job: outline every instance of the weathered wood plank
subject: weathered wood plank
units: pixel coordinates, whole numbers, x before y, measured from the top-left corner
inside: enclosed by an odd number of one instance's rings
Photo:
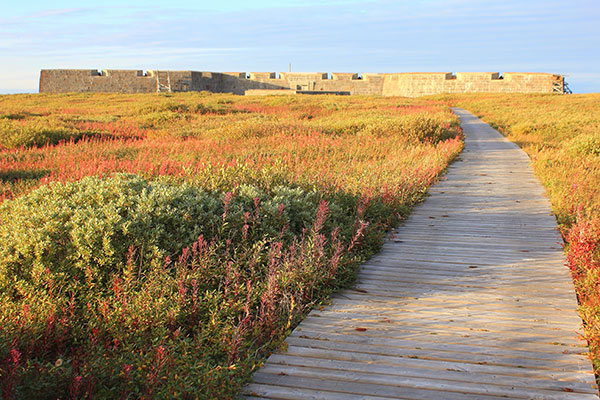
[[[321,389],[309,389],[285,386],[257,384],[248,385],[245,392],[253,394],[253,398],[281,400],[389,400],[389,397],[384,397],[337,392],[332,392]]]
[[[535,269],[536,265],[527,266],[523,264],[506,264],[504,269],[499,269],[492,266],[480,263],[475,264],[429,263],[408,262],[406,263],[389,263],[377,262],[370,260],[367,264],[363,265],[359,274],[381,274],[390,274],[397,277],[402,278],[412,277],[422,279],[435,279],[439,276],[458,278],[474,276],[481,276],[493,278],[506,278],[515,280],[515,277],[523,279],[543,278],[554,279],[561,281],[571,276],[566,268],[557,269],[556,271],[549,271],[545,275],[541,269]],[[408,274],[400,275],[402,269],[408,269],[414,272],[415,269],[419,269],[420,274]]]
[[[459,111],[466,137],[465,150],[458,161],[450,166],[446,177],[430,190],[432,196],[417,207],[407,220],[391,233],[381,252],[362,266],[355,286],[335,295],[331,303],[311,312],[287,339],[287,352],[272,355],[254,377],[255,382],[244,390],[248,398],[348,400],[361,399],[492,399],[499,398],[599,399],[585,345],[577,336],[581,331],[581,321],[576,312],[577,305],[569,272],[565,266],[560,237],[543,189],[529,168],[527,155],[488,126],[466,112]]]
[[[563,357],[558,357],[554,360],[535,359],[515,356],[511,354],[501,354],[489,355],[484,352],[476,353],[470,353],[459,351],[452,351],[449,345],[447,350],[439,350],[432,346],[421,348],[381,345],[370,343],[345,342],[330,340],[317,340],[294,336],[290,336],[287,341],[289,347],[344,351],[376,355],[426,359],[439,361],[482,364],[515,368],[521,369],[528,368],[543,370],[552,370],[565,371],[578,370],[588,364],[588,360],[581,358],[572,362],[561,362]]]
[[[533,294],[537,292],[546,293],[543,289],[546,285],[550,286],[550,290],[561,291],[569,287],[564,281],[565,276],[548,276],[544,277],[538,276],[530,277],[524,276],[520,277],[522,281],[520,285],[511,284],[511,279],[507,276],[498,276],[491,273],[476,276],[446,277],[438,275],[433,277],[420,275],[416,276],[409,275],[403,276],[398,276],[398,273],[390,273],[389,271],[365,270],[359,274],[358,279],[359,283],[363,280],[376,282],[381,281],[390,284],[394,282],[415,283],[435,283],[440,285],[503,288],[508,289],[529,287]]]
[[[406,365],[394,365],[335,360],[276,354],[270,360],[270,365],[288,365],[321,368],[326,369],[359,372],[363,371],[372,374],[382,374],[396,376],[431,378],[432,373],[442,379],[452,381],[463,381],[468,376],[460,371],[448,369],[440,369],[433,372],[429,369]],[[595,390],[589,383],[559,380],[548,377],[539,379],[530,377],[520,377],[495,374],[477,373],[473,372],[468,375],[469,382],[488,385],[512,385],[516,387],[558,390],[570,389],[586,393],[594,393]]]
[[[366,309],[386,311],[391,311],[420,312],[429,314],[434,313],[450,315],[475,315],[484,314],[498,318],[526,320],[536,319],[536,320],[574,324],[578,325],[582,322],[577,315],[572,315],[566,314],[562,315],[553,310],[548,311],[540,308],[517,306],[511,307],[501,303],[490,303],[483,302],[479,304],[475,304],[466,301],[458,302],[447,301],[443,306],[436,304],[427,304],[422,301],[417,301],[416,304],[395,304],[367,301],[362,302],[343,299],[338,297],[334,301],[334,307],[343,307],[349,309]]]
[[[405,366],[430,370],[432,378],[432,386],[435,387],[435,377],[439,370],[457,371],[463,373],[466,381],[472,373],[492,374],[533,378],[538,379],[552,379],[556,380],[581,382],[593,385],[595,381],[593,375],[584,371],[573,370],[569,371],[553,370],[542,370],[530,368],[520,368],[512,366],[503,366],[480,363],[472,363],[456,361],[435,360],[423,358],[403,357],[355,352],[351,351],[329,350],[293,346],[284,354],[280,354],[284,359],[289,356],[331,360],[360,362],[367,364],[376,364],[387,365],[391,368],[397,368]]]
[[[409,322],[404,320],[392,319],[382,316],[377,319],[318,318],[309,315],[306,320],[308,324],[335,324],[338,326],[346,326],[353,329],[366,327],[370,326],[374,329],[388,330],[407,329],[428,332],[447,332],[466,335],[476,335],[492,339],[501,338],[518,343],[524,341],[534,341],[542,343],[558,343],[565,345],[579,347],[581,346],[581,341],[575,331],[571,333],[563,331],[550,331],[538,332],[531,330],[498,326],[492,326],[484,324],[443,323],[439,323],[432,321],[423,322],[414,320]]]
[[[275,375],[291,375],[322,380],[338,381],[342,384],[348,382],[362,384],[371,384],[396,387],[412,390],[427,390],[431,388],[431,377],[389,375],[385,373],[367,373],[363,371],[334,370],[319,368],[269,364],[262,369],[260,373]],[[594,394],[588,387],[582,390],[576,389],[572,386],[564,386],[558,389],[549,389],[521,387],[511,383],[504,385],[488,382],[469,382],[443,379],[438,375],[436,390],[444,391],[444,393],[453,392],[484,395],[485,396],[504,396],[508,394],[513,397],[528,398],[533,398],[541,396],[545,399],[574,399],[572,392],[566,392],[565,389],[576,390],[581,394],[591,394],[588,398],[594,398]],[[443,393],[438,395],[444,397]]]
[[[480,400],[484,399],[493,400],[506,400],[505,396],[498,396],[446,391],[445,389],[436,390],[436,388],[429,389],[391,386],[380,384],[375,384],[362,382],[342,381],[338,381],[331,379],[310,378],[294,375],[294,383],[292,387],[309,388],[315,390],[337,392],[345,394],[357,394],[365,396],[380,396],[386,398],[424,400],[437,399],[441,398],[451,400]],[[290,381],[287,376],[266,374],[259,371],[254,376],[255,383],[266,385],[290,386]]]
[[[337,307],[335,311],[329,310],[324,310],[312,316],[327,319],[338,319],[355,322],[372,321],[381,321],[385,319],[398,324],[419,324],[425,319],[437,325],[445,325],[450,326],[454,325],[469,326],[485,326],[491,329],[517,331],[526,330],[533,330],[536,334],[541,334],[552,337],[556,335],[558,331],[564,331],[574,335],[578,331],[578,327],[565,323],[551,323],[547,321],[539,320],[523,320],[503,318],[495,318],[495,316],[487,316],[456,314],[427,313],[423,312],[420,313],[409,311],[412,317],[406,318],[406,311],[383,311],[379,312],[371,310],[345,310]]]
[[[406,302],[418,300],[431,302],[437,300],[438,302],[447,301],[469,301],[473,302],[473,298],[466,295],[459,296],[453,295],[449,292],[435,292],[428,293],[422,290],[410,291],[401,295],[397,293],[370,291],[356,289],[354,290],[348,290],[340,293],[336,296],[350,298],[358,298],[355,296],[364,296],[370,299],[378,299],[382,301],[402,301]],[[478,299],[483,303],[505,303],[510,306],[517,306],[515,305],[554,310],[560,312],[573,313],[574,307],[567,307],[561,303],[545,303],[542,301],[524,298],[503,296],[498,294],[487,294],[482,292],[478,292]]]
[[[383,317],[378,320],[362,320],[351,323],[345,319],[330,320],[321,318],[314,318],[309,316],[297,330],[301,332],[305,329],[317,329],[326,327],[332,332],[340,332],[353,331],[357,328],[367,328],[371,334],[377,334],[390,336],[417,335],[440,335],[444,337],[463,337],[472,340],[480,339],[501,346],[516,348],[534,343],[543,346],[564,346],[578,349],[577,353],[584,353],[587,348],[585,343],[574,334],[570,336],[561,336],[559,341],[555,335],[549,336],[523,331],[498,331],[489,327],[483,328],[475,328],[459,324],[455,326],[427,324],[412,324]],[[555,352],[565,352],[565,347],[559,349],[549,350]]]
[[[368,312],[368,315],[375,315],[401,321],[406,312],[411,312],[415,318],[427,318],[439,315],[442,319],[471,318],[478,320],[495,319],[493,320],[505,321],[509,324],[513,322],[522,323],[537,323],[548,324],[550,329],[563,328],[570,330],[577,321],[573,319],[569,320],[561,319],[560,316],[548,314],[542,316],[533,309],[531,314],[515,312],[507,308],[501,309],[499,304],[495,310],[490,308],[481,310],[470,308],[462,308],[450,306],[446,308],[440,307],[429,307],[423,308],[407,306],[401,306],[395,309],[384,307],[357,305],[343,304],[337,301],[333,307],[342,312],[347,312],[355,314]]]
[[[300,332],[294,332],[289,338],[296,338],[319,341],[330,341],[365,345],[384,346],[413,349],[425,349],[437,351],[460,352],[464,353],[494,355],[501,357],[507,357],[546,360],[552,360],[562,363],[574,363],[578,364],[582,363],[581,353],[564,353],[558,359],[556,353],[544,352],[537,350],[519,350],[486,345],[458,344],[449,343],[443,340],[437,341],[432,340],[426,341],[415,338],[410,339],[388,338],[383,338],[369,335],[364,332],[351,331],[344,334],[332,333],[318,328],[311,330],[304,329]],[[299,344],[291,341],[288,344]]]
[[[546,293],[553,296],[556,299],[564,300],[566,302],[573,302],[576,298],[562,288],[548,285],[548,290],[545,292],[539,282],[534,282],[531,286],[522,284],[520,285],[497,285],[493,279],[487,280],[483,278],[477,283],[461,283],[451,282],[427,281],[423,279],[411,279],[409,278],[392,280],[384,279],[359,279],[356,283],[356,287],[361,289],[376,288],[383,290],[390,290],[401,289],[405,286],[409,286],[413,288],[427,288],[433,290],[440,291],[449,290],[455,292],[459,292],[467,291],[471,293],[475,291],[484,291],[492,293],[497,293],[497,292],[514,295],[522,295],[524,290],[533,295],[537,295]]]
[[[559,307],[564,305],[568,299],[567,297],[559,299],[548,297],[546,301],[538,296],[527,298],[525,291],[522,296],[514,293],[503,292],[500,290],[496,291],[490,290],[486,291],[480,290],[470,292],[465,290],[459,293],[448,290],[437,290],[425,287],[413,287],[410,285],[398,285],[397,290],[388,290],[362,284],[356,286],[353,291],[356,292],[395,298],[410,297],[429,297],[437,295],[444,297],[454,293],[456,297],[468,298],[469,293],[471,294],[470,298],[475,300],[475,297],[485,300],[513,301],[525,304],[545,304]],[[569,307],[569,309],[574,311],[576,307]],[[568,305],[571,306],[573,302],[569,301]]]

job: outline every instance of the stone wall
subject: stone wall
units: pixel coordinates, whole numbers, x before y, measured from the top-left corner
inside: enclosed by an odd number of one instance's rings
[[[230,72],[226,73],[208,72],[193,72],[197,78],[195,86],[195,90],[238,94],[243,95],[246,90],[258,89],[263,90],[269,90],[290,89],[285,81],[280,79],[276,79],[275,73],[255,73],[251,73],[252,78],[248,80],[246,72]]]
[[[367,95],[401,96],[414,97],[432,94],[447,93],[493,92],[514,93],[550,93],[554,91],[562,92],[563,85],[562,76],[544,73],[506,73],[502,76],[498,73],[404,73],[380,74],[332,73],[309,73],[241,72],[160,71],[150,70],[146,73],[140,70],[42,70],[40,77],[40,92],[60,93],[65,92],[108,92],[141,93],[157,92],[158,80],[163,86],[169,82],[172,92],[203,91],[243,94],[248,90],[289,90],[309,92],[334,92]]]
[[[114,92],[133,93],[156,92],[156,79],[146,75],[140,70],[41,70],[39,92],[61,93],[70,92]]]
[[[548,73],[505,73],[503,77],[498,73],[472,73],[463,73],[410,73],[385,74],[382,94],[390,96],[403,96],[412,97],[444,93],[483,93],[487,92],[504,93],[552,93],[555,89],[562,93],[563,85],[562,76]]]
[[[274,72],[251,72],[246,79],[244,73],[236,73],[236,77],[225,80],[221,88],[223,92],[229,92],[239,94],[244,94],[246,90],[260,89],[285,90],[308,91],[317,92],[321,91],[326,92],[349,92],[353,94],[376,95],[381,95],[383,87],[383,77],[379,74],[364,74],[363,78],[359,78],[358,74],[346,73],[332,73],[331,79],[327,73],[286,73],[282,72],[278,74]]]

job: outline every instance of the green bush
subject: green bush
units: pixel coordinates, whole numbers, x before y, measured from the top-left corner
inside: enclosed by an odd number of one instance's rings
[[[212,398],[211,393],[235,392],[253,368],[254,356],[271,347],[313,302],[351,278],[358,254],[347,250],[356,231],[358,197],[340,192],[329,193],[282,185],[266,187],[242,184],[228,192],[207,190],[166,178],[149,182],[135,175],[120,174],[110,178],[89,177],[73,183],[56,183],[40,188],[16,200],[6,201],[0,208],[0,305],[0,389],[19,398],[55,398],[69,395],[76,384],[78,391],[105,397],[112,393],[127,393],[134,397],[176,397],[174,393],[200,393],[200,398]],[[376,227],[381,216],[376,201],[364,211]],[[383,235],[378,229],[362,231],[368,247]]]
[[[79,281],[92,280],[103,286],[112,273],[118,273],[126,262],[129,246],[135,247],[140,265],[161,261],[164,257],[172,255],[197,238],[199,234],[214,232],[218,222],[221,202],[217,195],[207,193],[186,185],[178,186],[147,182],[135,175],[119,175],[109,179],[87,177],[78,182],[64,184],[56,183],[40,188],[28,195],[0,206],[0,241],[4,244],[0,249],[0,289],[14,287],[12,281],[23,281],[36,285],[42,277],[58,279],[71,287]]]
[[[135,175],[119,174],[112,178],[87,177],[75,183],[54,183],[38,189],[27,195],[0,205],[0,241],[4,244],[0,249],[0,291],[9,292],[17,287],[38,287],[49,279],[67,290],[77,290],[79,282],[92,282],[102,290],[112,276],[121,274],[126,264],[134,261],[142,270],[163,262],[166,257],[175,257],[200,236],[232,241],[234,245],[249,240],[282,240],[287,243],[310,227],[322,196],[316,192],[285,186],[276,186],[266,191],[250,185],[240,185],[229,195],[218,192],[209,192],[187,184],[176,184],[163,181],[149,182]],[[341,235],[347,240],[352,234],[356,201],[355,196],[338,194],[335,202],[344,206],[330,204],[327,223],[322,232],[330,233],[333,226],[342,227]],[[129,260],[129,248],[135,249],[134,260]],[[251,228],[249,232],[244,230],[244,224]]]

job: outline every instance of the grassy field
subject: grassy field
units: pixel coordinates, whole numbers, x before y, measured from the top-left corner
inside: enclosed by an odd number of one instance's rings
[[[462,148],[458,120],[441,102],[392,98],[315,96],[248,98],[228,95],[189,93],[168,95],[128,95],[94,94],[0,96],[0,396],[4,399],[55,398],[233,398],[252,372],[310,308],[325,300],[330,293],[352,281],[357,264],[379,249],[386,230],[404,217]]]
[[[580,313],[584,321],[585,331],[597,375],[600,371],[600,94],[559,96],[555,95],[487,95],[440,96],[436,98],[471,111],[502,132],[511,140],[524,149],[531,158],[534,170],[546,189],[566,243],[567,260],[572,273],[580,305]]]
[[[116,396],[123,398],[233,398],[263,357],[269,354],[310,308],[324,301],[331,292],[352,282],[357,264],[379,249],[386,230],[405,216],[462,148],[458,120],[445,105],[461,106],[483,118],[526,151],[549,196],[567,246],[567,259],[573,275],[596,371],[600,364],[600,95],[456,95],[421,99],[316,96],[248,98],[228,95],[189,93],[172,95],[131,95],[93,94],[0,96],[0,315],[0,398],[76,398]]]

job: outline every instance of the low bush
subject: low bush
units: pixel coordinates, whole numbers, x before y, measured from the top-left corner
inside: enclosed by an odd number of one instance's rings
[[[74,286],[86,281],[93,281],[102,290],[112,274],[120,272],[127,259],[128,248],[132,246],[137,249],[137,256],[141,264],[146,265],[174,254],[193,241],[202,233],[212,236],[216,231],[219,220],[220,199],[216,196],[185,185],[171,186],[150,183],[132,175],[119,175],[111,179],[87,177],[76,183],[61,184],[57,183],[42,187],[23,197],[0,205],[0,241],[3,245],[0,249],[0,287],[3,291],[16,290],[15,282],[25,283],[37,289],[42,279],[49,279],[69,290],[75,290]]]
[[[228,192],[208,192],[186,184],[172,184],[164,180],[150,182],[134,175],[118,175],[104,179],[89,177],[73,183],[48,185],[1,206],[0,293],[0,385],[4,398],[111,397],[208,398],[233,396],[256,363],[256,354],[263,354],[282,338],[305,311],[323,296],[352,279],[362,241],[380,243],[382,230],[368,229],[368,219],[377,227],[392,209],[363,203],[355,196],[331,192],[328,198],[316,192],[290,186],[277,186],[267,190],[243,184]]]

